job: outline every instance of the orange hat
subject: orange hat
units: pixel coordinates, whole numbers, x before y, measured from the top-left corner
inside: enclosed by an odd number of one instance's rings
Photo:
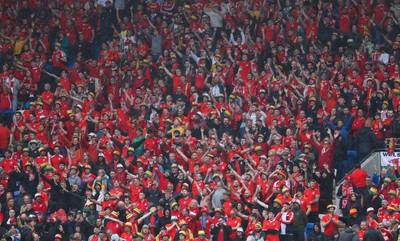
[[[282,170],[280,171],[278,171],[277,174],[280,175],[284,176],[286,179],[286,173]]]
[[[290,189],[286,187],[283,187],[282,189],[282,193],[285,193],[290,191]]]
[[[349,214],[350,212],[350,216],[358,214],[358,213],[357,209],[353,208],[351,210],[350,208]]]

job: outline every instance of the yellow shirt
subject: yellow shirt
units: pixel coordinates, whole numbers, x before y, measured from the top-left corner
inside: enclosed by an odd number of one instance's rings
[[[17,40],[12,44],[14,45],[13,54],[16,55],[17,55],[21,54],[23,47],[25,43],[25,41],[21,40]]]

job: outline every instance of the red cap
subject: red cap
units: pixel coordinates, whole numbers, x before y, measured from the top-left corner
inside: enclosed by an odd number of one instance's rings
[[[201,212],[206,212],[208,215],[209,211],[208,209],[205,205],[203,208],[202,206]]]

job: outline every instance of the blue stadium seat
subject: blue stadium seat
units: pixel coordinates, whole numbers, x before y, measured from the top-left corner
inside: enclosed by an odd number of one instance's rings
[[[313,232],[314,234],[314,223],[307,223],[306,228],[306,233],[308,239]]]
[[[348,150],[347,153],[347,172],[353,169],[355,164],[355,162],[357,158],[357,152],[354,150]]]

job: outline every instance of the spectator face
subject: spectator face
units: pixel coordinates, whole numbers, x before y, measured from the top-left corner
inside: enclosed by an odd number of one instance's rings
[[[367,225],[365,221],[362,221],[360,224],[360,229],[362,230],[366,230],[367,229]]]
[[[315,188],[315,181],[310,181],[309,184],[309,186],[311,189]]]
[[[25,197],[24,195],[24,203],[26,204],[31,203],[31,201],[30,197],[26,195]]]
[[[15,211],[11,209],[9,212],[9,216],[10,218],[14,218],[15,216]]]
[[[385,198],[385,200],[382,200],[382,206],[383,208],[387,208],[388,204],[388,202]]]

